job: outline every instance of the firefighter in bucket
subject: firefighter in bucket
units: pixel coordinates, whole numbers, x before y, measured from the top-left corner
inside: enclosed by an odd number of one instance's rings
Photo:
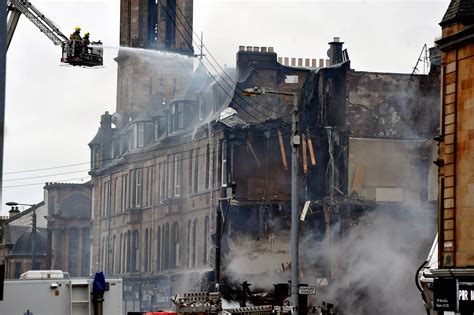
[[[83,41],[81,35],[80,36],[81,29],[78,25],[75,29],[74,34],[73,32],[70,36],[70,47],[72,48],[74,55],[74,57],[80,59],[83,51]]]

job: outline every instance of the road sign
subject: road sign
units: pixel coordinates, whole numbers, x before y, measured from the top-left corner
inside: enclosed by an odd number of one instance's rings
[[[304,286],[300,287],[299,288],[299,294],[302,295],[316,295],[316,287],[314,286]]]

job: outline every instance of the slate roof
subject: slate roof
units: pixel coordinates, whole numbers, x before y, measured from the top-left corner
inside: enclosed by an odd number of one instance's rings
[[[444,26],[454,22],[460,22],[466,25],[473,24],[474,22],[474,0],[452,0],[440,24],[442,26]]]

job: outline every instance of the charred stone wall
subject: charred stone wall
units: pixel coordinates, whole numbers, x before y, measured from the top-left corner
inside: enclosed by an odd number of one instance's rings
[[[428,76],[412,76],[408,74],[398,74],[350,71],[348,75],[348,93],[347,124],[351,131],[351,137],[370,138],[392,138],[396,139],[419,138],[431,138],[435,133],[438,126],[439,109],[437,105],[439,98],[439,81],[435,74]]]

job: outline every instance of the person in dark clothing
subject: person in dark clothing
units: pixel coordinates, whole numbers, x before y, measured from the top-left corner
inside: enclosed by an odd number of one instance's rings
[[[91,43],[89,38],[90,34],[91,33],[87,32],[84,35],[84,36],[82,40],[84,47],[86,47],[90,45],[90,43]]]

